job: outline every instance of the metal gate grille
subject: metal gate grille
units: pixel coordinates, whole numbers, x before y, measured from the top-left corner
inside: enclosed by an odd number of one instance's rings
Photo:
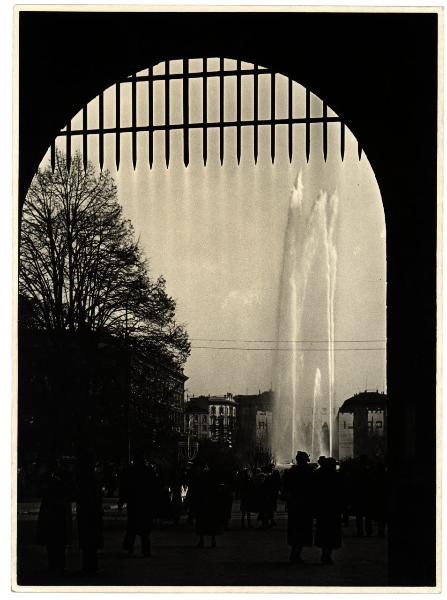
[[[208,158],[208,129],[219,129],[219,154],[221,165],[224,161],[225,149],[224,132],[225,128],[234,128],[236,132],[236,157],[239,165],[241,157],[241,130],[245,127],[253,127],[253,153],[255,164],[258,160],[259,140],[259,127],[266,127],[270,128],[270,153],[272,162],[275,162],[276,142],[276,126],[286,125],[288,129],[288,155],[291,163],[294,150],[293,127],[297,125],[305,126],[305,154],[309,162],[311,147],[311,124],[322,124],[322,151],[325,162],[328,154],[328,123],[340,123],[340,154],[343,161],[345,152],[345,125],[338,116],[328,116],[328,105],[323,101],[322,117],[312,117],[310,107],[311,90],[305,89],[305,115],[301,118],[293,118],[293,80],[288,79],[288,92],[287,96],[288,114],[286,118],[278,118],[276,114],[275,71],[255,65],[250,69],[242,68],[240,60],[236,61],[236,69],[225,69],[224,58],[219,59],[219,69],[208,70],[208,59],[204,58],[202,71],[194,72],[189,71],[189,59],[182,59],[182,73],[170,73],[170,61],[164,61],[165,74],[154,74],[154,67],[148,68],[148,75],[133,75],[115,83],[115,123],[113,127],[104,127],[104,91],[98,96],[98,127],[88,128],[87,105],[82,110],[82,127],[72,129],[71,122],[58,134],[64,137],[68,166],[72,156],[72,137],[82,135],[82,151],[85,168],[88,160],[88,136],[97,136],[99,165],[102,171],[104,163],[104,135],[115,135],[115,166],[119,170],[121,157],[121,134],[131,134],[132,163],[135,170],[137,162],[137,136],[146,132],[147,136],[149,165],[152,169],[154,158],[154,132],[163,130],[165,141],[165,162],[169,167],[171,150],[170,141],[170,133],[174,130],[181,130],[183,134],[183,160],[186,167],[190,162],[190,131],[194,129],[202,130],[202,153],[204,166]],[[194,79],[202,80],[203,98],[203,122],[190,122],[190,82]],[[174,80],[182,80],[182,107],[183,117],[181,123],[171,123],[170,118],[170,82]],[[242,81],[244,77],[253,77],[253,118],[248,120],[241,119],[241,97]],[[236,120],[226,120],[224,97],[225,79],[230,76],[236,78],[236,92],[235,96]],[[208,120],[209,108],[207,90],[210,78],[219,78],[219,120]],[[154,124],[154,84],[158,81],[164,82],[165,103],[165,122],[161,124]],[[270,89],[270,118],[259,118],[259,82],[261,78],[268,78]],[[131,86],[131,126],[121,126],[121,86]],[[137,86],[145,86],[147,95],[148,125],[137,125]],[[51,147],[51,163],[54,169],[55,161],[55,141]],[[362,151],[359,144],[358,154],[360,160]]]

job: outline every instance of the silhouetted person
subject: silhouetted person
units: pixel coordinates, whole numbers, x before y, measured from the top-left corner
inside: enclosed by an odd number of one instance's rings
[[[183,472],[178,466],[171,472],[170,477],[171,501],[171,515],[174,523],[176,526],[179,522],[182,510],[182,492],[184,481],[185,481]]]
[[[223,489],[224,515],[224,528],[229,529],[231,520],[232,512],[233,499],[234,485],[234,473],[228,470],[222,476]]]
[[[288,511],[288,518],[287,541],[291,547],[290,562],[297,564],[304,563],[301,555],[303,547],[312,545],[313,541],[313,479],[312,470],[309,465],[310,460],[307,453],[299,451],[296,456],[296,465],[293,465],[284,475],[283,490],[283,495],[287,503]]]
[[[332,555],[333,550],[341,547],[341,518],[343,503],[343,493],[340,475],[336,471],[336,462],[334,458],[326,458],[320,463],[320,467],[314,474],[314,501],[316,521],[315,540],[315,545],[322,549],[321,560],[322,564],[333,564]]]
[[[272,468],[271,464],[262,468],[263,479],[259,491],[259,514],[258,518],[261,522],[261,528],[266,529],[272,525],[275,505],[275,481],[271,474]]]
[[[66,546],[72,543],[72,501],[73,487],[62,467],[61,459],[55,459],[50,463],[49,468],[41,483],[41,502],[38,519],[36,541],[40,544],[46,546],[49,570],[54,574],[59,575],[65,571],[65,556]]]
[[[379,461],[372,470],[371,477],[371,514],[377,523],[377,532],[379,537],[384,537],[387,518],[388,483],[387,476],[387,472],[384,464]]]
[[[190,466],[192,467],[188,470],[186,479],[188,488],[186,499],[188,510],[188,523],[192,525],[197,515],[199,503],[199,496],[200,480],[203,466],[197,462]]]
[[[81,456],[78,460],[76,476],[77,491],[76,495],[77,515],[79,542],[82,558],[82,571],[89,575],[97,573],[98,567],[98,549],[103,547],[103,512],[101,488],[95,473],[94,463],[91,457],[87,456]]]
[[[352,468],[351,479],[352,508],[356,518],[357,537],[361,537],[365,534],[369,537],[372,533],[372,480],[371,463],[365,454],[355,460]]]
[[[157,474],[156,496],[154,496],[154,506],[153,517],[160,519],[171,519],[173,515],[172,496],[171,482],[168,473],[165,471],[160,469]]]
[[[248,468],[244,468],[239,472],[236,480],[236,484],[240,500],[241,522],[241,528],[245,529],[245,518],[247,521],[247,527],[251,529],[251,515],[253,503],[254,488],[251,474]]]
[[[204,536],[211,536],[211,547],[216,547],[216,535],[222,534],[224,530],[225,518],[225,493],[224,484],[220,481],[217,472],[210,470],[206,464],[198,478],[197,485],[196,512],[195,516],[196,520],[196,532],[199,536],[198,547],[204,547]]]
[[[342,485],[344,492],[344,499],[342,511],[342,523],[343,527],[348,527],[350,514],[353,514],[353,492],[352,469],[353,460],[349,459],[341,462],[339,473],[342,481]]]
[[[262,506],[262,500],[264,477],[266,476],[262,472],[260,468],[256,468],[253,474],[252,483],[252,493],[250,503],[251,513],[258,513],[258,519]]]
[[[277,510],[277,504],[280,491],[281,487],[281,478],[280,473],[278,469],[273,468],[271,475],[272,480],[273,500],[273,515],[271,525],[275,526],[276,524],[274,520],[274,515]]]
[[[139,535],[141,539],[141,547],[142,555],[146,557],[151,556],[151,551],[150,534],[152,526],[154,503],[157,496],[157,485],[155,473],[152,467],[148,466],[142,458],[137,458],[134,463],[128,470],[121,487],[119,503],[121,507],[125,502],[127,505],[127,529],[123,544],[123,548],[131,554],[133,553],[136,536]]]

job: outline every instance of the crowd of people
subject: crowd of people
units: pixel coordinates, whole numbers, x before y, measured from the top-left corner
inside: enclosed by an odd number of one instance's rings
[[[383,464],[373,463],[365,457],[343,463],[339,468],[334,458],[319,457],[318,464],[311,464],[308,454],[298,451],[295,464],[281,470],[271,464],[258,468],[243,467],[237,470],[210,465],[203,460],[166,470],[158,468],[142,457],[138,457],[120,473],[107,478],[112,481],[104,485],[104,477],[100,480],[93,458],[87,454],[79,456],[73,468],[69,470],[60,459],[53,461],[40,481],[41,503],[37,526],[37,542],[46,547],[49,567],[53,573],[64,573],[66,547],[72,543],[72,503],[76,502],[76,514],[83,572],[92,576],[98,569],[98,550],[103,547],[103,497],[118,491],[118,510],[127,510],[127,521],[122,544],[123,551],[133,555],[137,538],[142,556],[151,556],[151,531],[157,519],[170,519],[177,525],[183,516],[194,529],[198,538],[197,547],[217,546],[216,538],[230,527],[234,499],[239,500],[241,530],[257,527],[266,530],[276,526],[275,517],[280,499],[287,513],[287,541],[291,549],[290,563],[303,564],[303,548],[314,545],[321,549],[321,563],[327,565],[333,563],[332,551],[342,546],[342,526],[349,524],[349,516],[354,516],[358,536],[373,535],[373,523],[377,522],[377,535],[384,536],[386,523],[386,470]]]

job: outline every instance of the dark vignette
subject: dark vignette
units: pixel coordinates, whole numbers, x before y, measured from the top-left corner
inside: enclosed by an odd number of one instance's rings
[[[119,78],[166,59],[214,56],[238,58],[274,69],[309,87],[335,110],[358,138],[374,170],[381,190],[387,227],[389,452],[392,487],[390,498],[391,520],[389,530],[389,584],[403,586],[431,586],[435,584],[436,396],[436,232],[437,203],[436,172],[437,115],[437,13],[392,14],[206,13],[105,13],[21,12],[19,23],[19,202],[21,206],[35,170],[56,133],[79,108]]]

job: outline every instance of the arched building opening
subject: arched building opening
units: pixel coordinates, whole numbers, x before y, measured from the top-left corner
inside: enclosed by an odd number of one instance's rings
[[[154,275],[166,277],[168,293],[177,299],[178,320],[187,324],[192,350],[186,366],[190,396],[218,394],[225,390],[240,396],[268,390],[274,393],[272,453],[279,462],[291,462],[297,450],[306,450],[315,461],[321,454],[338,456],[338,409],[346,399],[366,388],[386,390],[386,293],[385,224],[379,189],[369,162],[351,132],[327,103],[296,82],[263,66],[230,58],[168,60],[124,78],[90,101],[66,124],[41,163],[54,170],[58,155],[64,154],[69,169],[75,155],[86,170],[90,160],[99,172],[108,171],[116,182],[125,217],[130,220]],[[320,432],[327,420],[328,439]]]

